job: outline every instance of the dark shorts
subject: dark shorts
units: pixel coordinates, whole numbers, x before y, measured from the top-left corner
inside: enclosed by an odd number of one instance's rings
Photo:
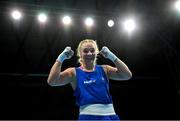
[[[86,115],[82,114],[84,115],[79,115],[79,120],[78,118],[79,121],[86,120],[100,120],[107,121],[105,120],[111,121],[115,121],[113,120],[120,121],[120,119],[118,115],[102,116],[90,115]]]

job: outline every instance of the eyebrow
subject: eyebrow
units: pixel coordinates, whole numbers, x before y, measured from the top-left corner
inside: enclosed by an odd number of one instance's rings
[[[83,48],[83,50],[86,49],[96,49],[94,48]]]

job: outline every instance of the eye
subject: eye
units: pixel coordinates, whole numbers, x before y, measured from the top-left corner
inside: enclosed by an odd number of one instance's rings
[[[87,48],[83,50],[84,53],[88,53],[90,51],[92,53],[96,52],[95,51],[95,49],[93,48]]]
[[[84,53],[88,53],[88,49],[84,49],[83,51]]]
[[[93,48],[89,50],[91,51],[89,52],[94,53],[95,51],[95,49]]]

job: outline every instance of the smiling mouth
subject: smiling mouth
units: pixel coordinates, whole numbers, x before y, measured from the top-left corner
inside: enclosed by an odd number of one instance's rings
[[[84,59],[89,59],[94,60],[95,58],[95,56],[85,56]]]

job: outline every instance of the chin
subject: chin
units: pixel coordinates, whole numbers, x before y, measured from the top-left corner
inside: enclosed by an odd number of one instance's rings
[[[94,62],[95,61],[94,57],[93,59],[91,58],[87,58],[83,60],[86,62]]]

